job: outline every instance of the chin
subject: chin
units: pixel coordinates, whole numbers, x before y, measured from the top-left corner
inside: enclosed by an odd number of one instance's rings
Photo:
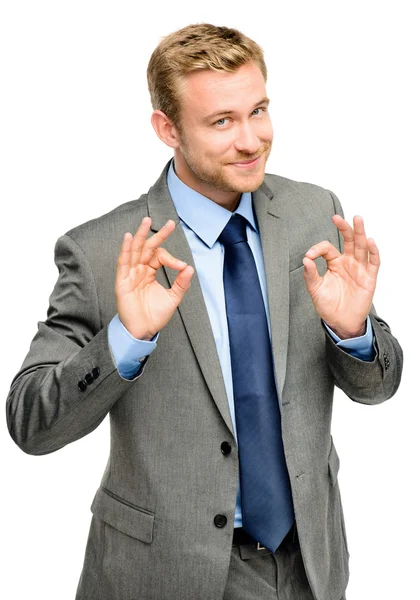
[[[241,177],[235,178],[235,182],[232,182],[235,188],[235,191],[242,192],[251,192],[256,190],[263,182],[265,173],[264,172],[257,173],[250,175],[246,176],[245,174]]]

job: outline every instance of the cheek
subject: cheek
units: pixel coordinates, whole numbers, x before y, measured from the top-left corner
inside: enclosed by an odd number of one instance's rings
[[[271,142],[273,138],[273,129],[271,121],[269,118],[267,118],[260,122],[258,127],[257,134],[262,140]]]
[[[222,161],[224,156],[231,154],[231,150],[234,139],[233,135],[229,131],[224,132],[218,131],[220,132],[212,132],[208,133],[201,139],[200,146],[200,153],[218,162]]]

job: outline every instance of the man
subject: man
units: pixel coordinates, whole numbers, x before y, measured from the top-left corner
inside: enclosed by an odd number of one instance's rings
[[[337,477],[339,462],[330,431],[334,384],[359,403],[374,404],[390,398],[399,386],[403,355],[387,324],[374,313],[372,301],[380,260],[375,241],[366,238],[362,217],[354,217],[352,228],[344,219],[338,199],[330,191],[264,173],[273,138],[265,86],[266,70],[260,46],[236,30],[204,24],[188,26],[164,38],[149,60],[148,79],[153,108],[152,124],[159,138],[175,152],[149,193],[67,233],[57,241],[56,258],[59,274],[45,322],[41,324],[8,398],[8,423],[12,437],[26,453],[41,454],[52,452],[92,431],[110,413],[111,447],[109,462],[92,505],[93,516],[77,596],[78,600],[245,600],[277,598],[331,600],[344,599],[348,576],[348,552]]]

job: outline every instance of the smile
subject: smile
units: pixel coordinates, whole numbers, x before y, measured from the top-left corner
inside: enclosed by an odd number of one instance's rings
[[[241,162],[231,163],[231,165],[240,168],[251,168],[255,166],[259,163],[261,156],[261,155],[258,157],[250,161],[245,161]]]

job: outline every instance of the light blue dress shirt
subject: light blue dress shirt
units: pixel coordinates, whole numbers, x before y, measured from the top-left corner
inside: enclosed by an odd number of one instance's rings
[[[236,437],[235,409],[234,404],[228,329],[224,296],[223,275],[224,246],[217,241],[220,234],[232,216],[231,212],[185,185],[176,175],[172,160],[167,176],[167,184],[184,232],[190,246],[211,325],[225,384],[234,431]],[[140,374],[149,355],[155,349],[158,333],[151,342],[137,340],[126,330],[116,314],[108,327],[108,340],[120,375],[128,379]],[[247,192],[242,194],[240,202],[235,212],[247,218],[247,238],[255,260],[266,310],[268,326],[271,335],[266,284],[261,243],[252,207],[252,194]],[[367,330],[364,336],[342,341],[326,326],[336,343],[361,360],[372,360],[374,355],[372,327],[368,317],[367,322]],[[240,527],[242,522],[239,484],[235,517],[235,527]]]

